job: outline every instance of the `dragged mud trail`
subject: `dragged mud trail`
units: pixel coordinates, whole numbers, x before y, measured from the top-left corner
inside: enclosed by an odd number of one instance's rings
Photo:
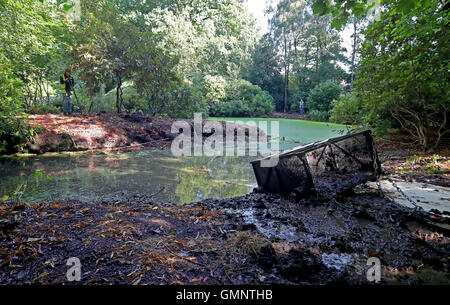
[[[409,215],[409,211],[386,199],[381,198],[370,189],[360,188],[357,192],[339,196],[337,200],[319,196],[312,200],[296,202],[292,199],[257,193],[233,199],[205,201],[189,205],[160,204],[144,197],[121,201],[99,203],[75,202],[55,202],[30,205],[1,204],[0,213],[0,284],[70,284],[66,279],[68,257],[78,257],[82,264],[82,284],[328,284],[332,283],[369,284],[366,278],[367,258],[374,256],[382,260],[382,283],[400,282],[410,284],[432,283],[449,284],[448,265],[450,247],[448,234],[422,225]]]

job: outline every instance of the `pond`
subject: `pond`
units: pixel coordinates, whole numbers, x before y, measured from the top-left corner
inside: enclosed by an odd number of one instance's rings
[[[12,201],[20,196],[23,201],[30,201],[73,199],[88,201],[103,200],[118,198],[130,198],[135,195],[152,194],[159,193],[153,198],[162,202],[189,203],[211,198],[230,198],[247,194],[257,185],[249,162],[255,158],[249,157],[174,157],[170,151],[152,150],[145,150],[138,152],[93,155],[87,154],[71,154],[4,157],[0,158],[0,198],[7,194]],[[265,121],[278,121],[280,127],[281,149],[285,150],[299,145],[321,140],[340,135],[346,126],[293,120],[265,119],[225,119],[226,121],[260,122]],[[44,175],[34,178],[35,171],[42,171]],[[51,181],[45,178],[47,174],[55,179]],[[266,131],[270,134],[270,127]]]
[[[285,150],[298,146],[342,135],[342,133],[348,130],[348,126],[337,124],[307,121],[286,119],[274,119],[250,118],[252,119],[244,118],[215,118],[215,120],[227,121],[246,124],[252,126],[257,126],[264,130],[267,134],[271,135],[271,122],[279,122],[280,149]],[[260,124],[262,122],[267,122],[266,127]]]

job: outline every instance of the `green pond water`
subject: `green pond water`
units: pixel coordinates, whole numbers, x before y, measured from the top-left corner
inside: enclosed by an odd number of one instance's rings
[[[272,135],[271,128],[273,122],[278,122],[279,126],[280,148],[283,150],[290,149],[296,146],[302,145],[330,138],[341,135],[342,132],[347,130],[347,126],[343,125],[317,122],[283,119],[259,119],[251,118],[253,119],[241,118],[213,118],[217,120],[233,122],[240,122],[252,126],[257,126],[264,130],[267,134]],[[267,122],[267,129],[260,123],[262,122]]]
[[[249,162],[256,157],[174,157],[170,151],[152,150],[145,150],[138,152],[92,155],[86,154],[0,157],[0,198],[7,194],[12,200],[20,196],[23,201],[33,201],[67,199],[92,200],[123,198],[131,198],[135,195],[153,194],[165,189],[153,198],[159,201],[168,201],[178,203],[190,203],[209,198],[230,198],[247,194],[257,185]],[[226,121],[256,122],[267,121],[269,126],[266,130],[270,135],[270,121],[279,121],[281,142],[279,146],[282,150],[340,135],[345,126],[292,120],[264,119],[243,119],[225,118]],[[45,174],[38,178],[33,177],[36,171],[41,171]],[[53,182],[44,178],[47,174],[54,178]]]

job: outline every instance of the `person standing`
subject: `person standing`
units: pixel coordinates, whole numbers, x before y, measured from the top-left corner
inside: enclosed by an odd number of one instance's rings
[[[72,100],[71,95],[72,89],[75,85],[75,83],[73,77],[71,77],[71,71],[70,69],[66,69],[64,74],[60,76],[60,80],[61,90],[63,98],[63,111],[64,115],[70,115],[72,112]]]

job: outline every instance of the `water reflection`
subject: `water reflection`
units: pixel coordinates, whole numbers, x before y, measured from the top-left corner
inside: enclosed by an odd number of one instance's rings
[[[27,188],[22,198],[26,201],[33,201],[59,199],[95,200],[134,195],[156,193],[164,187],[164,191],[157,195],[155,199],[161,201],[170,201],[178,203],[188,203],[202,200],[206,198],[229,198],[243,195],[249,192],[256,185],[249,163],[250,159],[246,157],[218,157],[214,158],[202,157],[176,158],[171,155],[170,151],[146,150],[147,151],[104,155],[52,156],[0,158],[0,196],[6,195],[11,196],[19,185],[26,183]],[[37,179],[32,176],[36,170],[41,170],[46,174],[50,174],[56,180]]]
[[[6,195],[11,196],[19,186],[27,184],[22,200],[29,201],[67,199],[75,199],[87,201],[102,200],[118,197],[128,197],[141,194],[155,194],[164,187],[164,191],[155,196],[155,200],[182,203],[196,202],[208,198],[227,198],[244,195],[252,190],[256,183],[249,161],[255,157],[202,157],[176,158],[168,151],[145,150],[147,151],[101,155],[74,155],[19,157],[0,157],[0,198]],[[346,126],[291,120],[277,120],[280,124],[280,149],[285,150],[299,145],[321,140],[339,135]],[[52,176],[56,180],[36,179],[32,176],[38,169]],[[264,119],[250,119],[257,123]],[[235,122],[242,119],[226,119]],[[266,130],[269,135],[271,130]]]

